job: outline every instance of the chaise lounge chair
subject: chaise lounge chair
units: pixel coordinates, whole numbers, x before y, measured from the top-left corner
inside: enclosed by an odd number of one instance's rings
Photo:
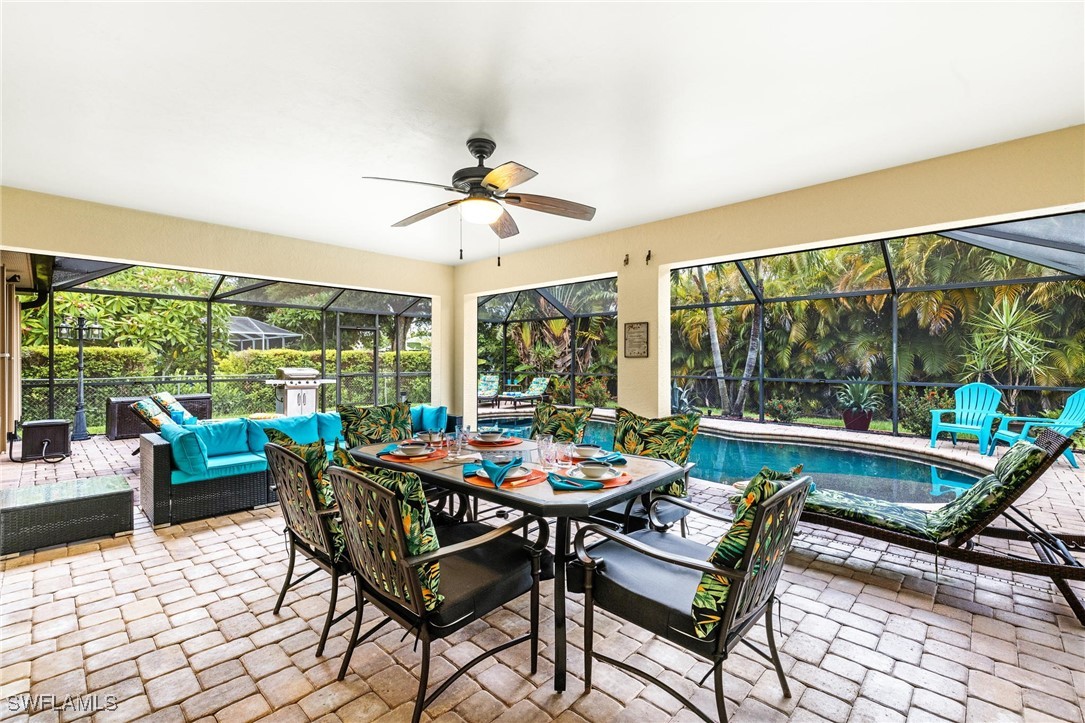
[[[549,385],[550,377],[534,377],[526,391],[522,392],[506,392],[498,396],[498,401],[509,401],[513,403],[529,401],[533,403],[541,400]]]
[[[976,436],[979,441],[979,448],[982,452],[988,448],[991,426],[998,416],[997,411],[1002,399],[1002,393],[993,386],[978,382],[962,386],[954,392],[955,409],[931,410],[932,424],[930,439],[930,447],[934,449],[939,432],[950,433],[952,444],[956,446],[958,433]],[[952,421],[943,421],[944,415],[952,415]]]
[[[500,390],[500,382],[497,374],[481,374],[479,380],[477,394],[478,405],[486,404],[492,406],[496,403]]]
[[[1067,437],[1071,437],[1080,429],[1085,426],[1085,388],[1069,396],[1060,415],[1057,419],[1026,417],[1003,417],[997,429],[992,435],[989,447],[984,452],[988,455],[993,453],[998,441],[1004,441],[1011,445],[1022,440],[1030,441],[1034,429],[1049,428]],[[1075,468],[1079,466],[1076,460],[1071,445],[1064,453],[1071,466]],[[1011,431],[1008,426],[1013,422],[1025,424],[1019,431]]]
[[[817,490],[808,496],[802,516],[802,521],[845,531],[934,555],[936,563],[939,557],[1009,571],[1049,577],[1064,596],[1080,623],[1085,626],[1085,606],[1067,581],[1085,581],[1085,568],[1073,553],[1085,550],[1085,535],[1057,534],[1047,531],[1012,504],[1068,449],[1071,440],[1049,429],[1041,429],[1034,443],[1026,441],[1017,442],[999,461],[994,472],[978,481],[955,500],[929,514],[917,509],[854,494],[829,490]],[[981,537],[1030,542],[1036,553],[1035,559],[992,548],[982,550]],[[992,526],[1001,516],[1010,526]]]

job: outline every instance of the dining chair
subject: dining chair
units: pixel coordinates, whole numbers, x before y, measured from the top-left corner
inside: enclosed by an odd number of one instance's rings
[[[526,642],[530,643],[531,673],[536,673],[538,653],[540,556],[549,539],[549,528],[543,520],[527,514],[499,528],[473,522],[434,527],[417,474],[363,466],[352,469],[335,466],[327,472],[340,505],[345,539],[355,583],[357,614],[338,679],[343,680],[356,647],[391,620],[397,622],[422,643],[422,660],[412,722],[419,723],[422,711],[471,667],[507,648]],[[530,593],[530,631],[483,652],[458,669],[427,695],[432,641],[444,638],[526,593]],[[359,637],[363,602],[370,602],[388,617]],[[512,533],[529,528],[533,523],[539,531],[533,543]]]
[[[541,402],[536,405],[528,438],[533,439],[539,435],[551,435],[555,441],[579,443],[583,442],[588,422],[594,410],[592,407],[560,408],[553,404]]]
[[[644,495],[614,506],[592,517],[593,521],[616,526],[625,533],[648,527],[649,522],[648,507],[653,496],[661,495],[688,500],[688,483],[690,472],[695,466],[687,462],[698,431],[701,417],[697,412],[679,414],[661,418],[643,417],[623,408],[618,408],[616,412],[614,451],[624,454],[631,454],[672,461],[686,468],[683,477]],[[690,514],[684,507],[668,505],[657,511],[657,518],[667,527],[678,521],[683,538],[687,533],[686,517]]]
[[[773,664],[785,698],[791,695],[777,649],[771,616],[777,583],[811,482],[808,477],[787,481],[788,474],[765,475],[766,469],[749,484],[736,508],[733,524],[713,549],[674,534],[650,528],[624,534],[601,525],[586,525],[575,537],[576,560],[569,564],[569,589],[584,592],[584,636],[585,691],[592,689],[593,661],[603,661],[643,681],[659,686],[708,723],[713,720],[675,689],[641,669],[598,652],[594,648],[595,609],[599,607],[711,662],[712,666],[700,684],[712,673],[718,720],[727,721],[723,687],[723,664],[739,642]],[[763,618],[768,651],[750,642],[746,634]],[[671,498],[668,502],[722,521],[728,518],[696,507],[685,500]],[[650,505],[652,516],[667,497],[657,497]],[[597,535],[606,538],[589,547],[586,536]]]
[[[289,552],[287,572],[273,611],[277,616],[288,591],[321,570],[330,574],[332,579],[330,602],[316,652],[317,657],[322,655],[331,626],[349,615],[350,610],[335,618],[340,577],[350,573],[349,561],[345,555],[338,509],[326,491],[317,487],[327,484],[326,475],[328,464],[323,442],[319,440],[313,444],[296,446],[293,451],[275,443],[265,445],[269,473],[276,488],[286,527],[284,531]],[[297,551],[315,564],[316,568],[295,579],[293,579]]]

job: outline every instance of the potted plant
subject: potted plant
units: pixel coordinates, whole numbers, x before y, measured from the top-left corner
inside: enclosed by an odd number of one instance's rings
[[[875,384],[865,383],[857,379],[841,384],[836,393],[836,397],[841,410],[845,428],[849,430],[860,431],[868,430],[873,414],[883,406],[884,397],[880,389]]]

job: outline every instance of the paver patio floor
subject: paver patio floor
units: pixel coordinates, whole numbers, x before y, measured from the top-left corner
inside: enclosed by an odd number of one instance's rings
[[[79,711],[24,710],[21,695],[86,696],[115,696],[116,710],[94,713],[94,721],[146,720],[161,721],[339,721],[409,720],[420,656],[397,629],[358,648],[346,681],[335,681],[351,620],[336,625],[324,658],[313,655],[331,584],[322,574],[290,593],[280,615],[271,612],[285,570],[286,550],[277,506],[154,530],[137,509],[135,534],[42,550],[0,563],[0,720],[72,720],[90,715]],[[752,653],[739,649],[725,665],[728,706],[732,721],[1059,720],[1085,722],[1085,632],[1052,586],[1041,579],[943,562],[936,575],[933,560],[868,540],[803,525],[781,581],[783,658],[794,697],[783,699],[772,670]],[[601,663],[596,667],[594,691],[585,694],[581,680],[582,597],[571,595],[570,689],[560,696],[552,691],[551,582],[543,582],[543,645],[539,673],[530,676],[525,645],[484,662],[437,700],[423,719],[447,721],[644,721],[695,720],[665,694]],[[711,690],[696,684],[709,668],[702,660],[602,612],[596,624],[600,651],[629,661],[689,694],[711,711]],[[136,440],[112,443],[98,437],[76,446],[76,456],[62,465],[0,463],[2,485],[31,484],[79,476],[118,473],[138,482],[138,457],[127,456]],[[434,682],[485,647],[526,630],[526,596],[435,646]],[[1070,532],[1084,532],[1082,474],[1060,462],[1030,492],[1023,505],[1045,523]],[[713,508],[726,505],[725,487],[695,481],[695,499]],[[708,544],[723,528],[698,522],[690,534]],[[948,453],[989,465],[965,445]],[[922,440],[900,440],[921,449]]]

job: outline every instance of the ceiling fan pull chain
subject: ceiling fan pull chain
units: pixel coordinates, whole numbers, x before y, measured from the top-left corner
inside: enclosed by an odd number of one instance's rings
[[[460,260],[463,260],[463,235],[462,237],[463,221],[461,216],[459,222],[459,256]]]
[[[501,265],[501,239],[502,238],[498,237],[498,247],[497,262],[497,266],[500,267]]]

